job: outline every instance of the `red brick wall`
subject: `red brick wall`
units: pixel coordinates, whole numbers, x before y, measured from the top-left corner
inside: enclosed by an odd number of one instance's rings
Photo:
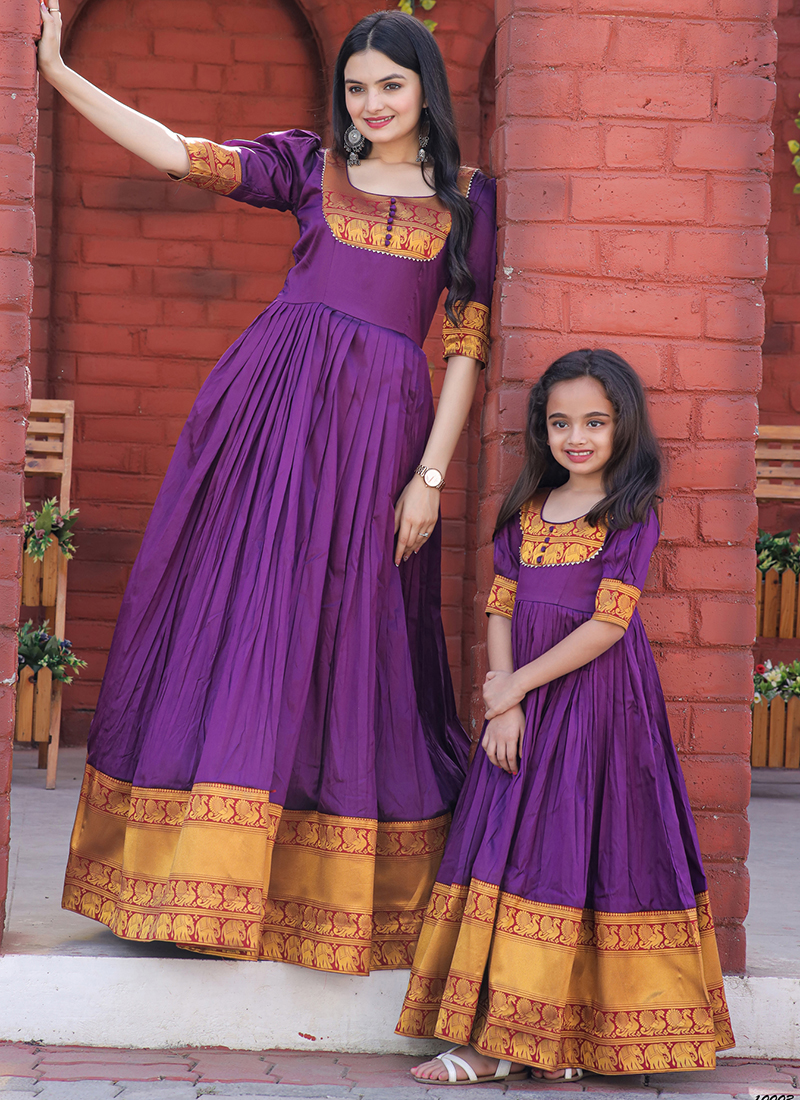
[[[297,236],[293,219],[173,184],[106,138],[58,97],[55,109],[55,236],[51,264],[42,263],[41,282],[52,277],[52,298],[42,286],[41,313],[50,323],[44,352],[49,393],[76,401],[76,437],[73,498],[80,511],[79,551],[69,574],[68,635],[90,665],[65,695],[64,736],[67,743],[85,739],[125,583],[176,439],[199,387],[220,354],[279,291],[291,261],[291,247]],[[66,54],[76,69],[116,96],[187,135],[252,138],[269,129],[319,126],[324,95],[319,77],[320,59],[310,29],[292,4],[217,1],[188,6],[120,0],[95,0],[71,25]]]
[[[28,401],[26,375],[30,354],[29,321],[33,290],[32,258],[36,247],[33,208],[33,157],[36,135],[36,80],[33,46],[36,11],[26,0],[6,0],[0,8],[0,149],[0,368],[0,604],[0,802],[0,939],[2,934],[5,911],[9,846],[9,797],[14,704],[13,680],[16,670],[16,632],[19,610],[20,526],[23,510],[24,419]]]
[[[76,400],[77,432],[73,497],[80,510],[78,555],[69,570],[68,635],[90,665],[65,695],[63,733],[65,744],[85,741],[124,587],[171,451],[197,389],[221,352],[280,289],[297,231],[290,216],[235,206],[230,201],[171,184],[105,138],[44,85],[42,89],[37,212],[43,246],[37,269],[33,365],[35,394]],[[341,37],[373,4],[308,5],[312,29],[289,0],[206,0],[202,3],[96,0],[77,9],[66,0],[67,55],[74,67],[108,91],[183,132],[221,139],[291,126],[326,127],[327,77]],[[484,164],[493,121],[491,44],[495,20],[488,0],[461,9],[445,8],[436,34],[448,62],[466,162]],[[457,695],[468,712],[471,682],[461,669],[472,647],[473,557],[464,553],[469,515],[475,515],[476,455],[468,456],[466,432],[450,471],[444,499],[443,615]],[[435,367],[434,390],[438,393],[443,378],[439,318],[425,349]]]
[[[495,324],[499,336],[484,413],[481,488],[479,581],[485,591],[491,575],[490,531],[502,490],[518,469],[524,404],[531,380],[558,354],[577,347],[609,346],[631,360],[644,377],[669,466],[662,539],[642,609],[657,657],[705,856],[725,968],[737,972],[745,967],[743,919],[748,905],[748,762],[755,525],[753,442],[764,321],[760,287],[765,271],[775,44],[770,0],[520,0],[497,0],[498,120],[493,156],[500,173],[502,260]]]
[[[772,211],[769,226],[770,257],[769,272],[765,286],[766,320],[763,383],[759,399],[761,422],[768,424],[800,424],[800,196],[793,193],[794,185],[800,181],[792,166],[786,142],[800,139],[800,132],[793,121],[800,111],[800,1],[780,0],[776,27],[778,38],[777,97],[773,127],[775,135],[775,167],[771,185]],[[761,502],[759,509],[759,524],[772,532],[789,528],[796,532],[800,529],[800,502]]]

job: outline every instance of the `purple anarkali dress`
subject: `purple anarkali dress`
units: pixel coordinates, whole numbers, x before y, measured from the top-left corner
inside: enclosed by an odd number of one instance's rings
[[[457,718],[440,615],[440,530],[400,569],[393,564],[395,501],[418,465],[434,415],[428,365],[421,348],[446,280],[450,214],[437,198],[389,198],[353,189],[344,166],[310,132],[292,131],[225,145],[188,138],[191,169],[187,182],[253,205],[293,211],[301,228],[293,266],[282,291],[221,359],[200,392],[174,453],[126,592],[89,741],[88,763],[71,846],[63,903],[129,939],[170,941],[192,950],[237,958],[280,960],[345,973],[409,966],[466,763],[467,738]],[[494,183],[479,172],[462,168],[458,183],[473,205],[475,223],[468,256],[477,286],[459,327],[445,324],[445,355],[464,354],[485,362],[495,253]]]
[[[655,514],[644,524],[613,532],[586,522],[551,523],[545,519],[546,493],[533,499],[495,538],[495,579],[486,611],[511,617],[514,667],[530,663],[592,617],[625,627],[623,638],[591,663],[528,694],[519,775],[510,777],[478,750],[460,798],[426,915],[398,1031],[409,1036],[436,1036],[496,1056],[547,1069],[581,1067],[608,1074],[711,1068],[717,1051],[734,1046],[698,842],[654,660],[636,605],[659,534]]]

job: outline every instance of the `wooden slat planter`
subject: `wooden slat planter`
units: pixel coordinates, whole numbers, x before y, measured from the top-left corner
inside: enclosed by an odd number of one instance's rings
[[[70,505],[74,418],[74,403],[70,401],[33,399],[31,403],[26,439],[25,473],[59,480],[57,496],[60,511],[65,514]],[[39,767],[46,767],[46,789],[53,789],[56,784],[63,682],[58,681],[45,687],[51,676],[48,670],[40,670],[35,688],[28,669],[24,669],[18,682],[15,739],[39,742]],[[39,564],[24,553],[21,601],[26,607],[43,609],[36,618],[48,620],[48,632],[60,638],[64,637],[66,616],[67,560],[55,541]]]
[[[41,668],[34,680],[31,668],[26,666],[21,670],[17,688],[15,730],[15,740],[48,744],[51,734],[51,724],[53,716],[53,705],[54,687],[50,670]]]
[[[24,606],[34,607],[55,608],[56,602],[60,548],[55,538],[45,551],[43,560],[39,561],[24,552],[22,562],[22,592],[21,601]],[[54,624],[50,622],[51,630]]]
[[[757,623],[756,635],[761,637],[797,638],[800,621],[798,614],[798,576],[790,569],[786,569],[782,574],[770,569],[766,574],[756,569]]]
[[[796,768],[800,767],[800,697],[792,697],[787,703],[779,696],[768,702],[763,700],[753,705],[753,725],[751,749],[751,766],[756,767],[781,767]]]

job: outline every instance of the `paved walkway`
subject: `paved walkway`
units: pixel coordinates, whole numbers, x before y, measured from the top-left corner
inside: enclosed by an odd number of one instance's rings
[[[9,1100],[37,1097],[43,1100],[194,1100],[206,1096],[252,1100],[263,1097],[318,1100],[431,1100],[450,1091],[442,1086],[427,1087],[416,1084],[407,1072],[417,1059],[403,1055],[347,1055],[277,1051],[255,1052],[220,1049],[129,1050],[0,1043],[0,1093],[9,1093]],[[487,1093],[506,1093],[511,1100],[545,1092],[561,1095],[603,1094],[602,1100],[691,1100],[722,1100],[726,1098],[800,1100],[800,1062],[754,1062],[732,1059],[720,1062],[717,1071],[603,1078],[591,1075],[575,1085],[545,1086],[533,1081],[458,1089],[458,1100],[486,1100]]]

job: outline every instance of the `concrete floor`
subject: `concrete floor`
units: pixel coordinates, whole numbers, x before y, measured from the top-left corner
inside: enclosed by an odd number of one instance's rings
[[[37,768],[37,752],[24,746],[15,746],[13,765],[11,808],[11,851],[6,929],[2,945],[2,954],[47,955],[165,957],[185,957],[185,953],[167,944],[138,944],[119,939],[102,925],[61,909],[61,895],[70,835],[78,802],[86,755],[85,749],[64,749],[60,751],[56,790],[45,791],[45,772]]]
[[[800,769],[753,769],[749,817],[751,824],[751,840],[748,867],[750,875],[750,906],[745,925],[747,938],[747,969],[749,974],[800,977]]]
[[[117,939],[103,926],[60,909],[60,896],[69,838],[82,777],[84,752],[73,749],[61,753],[57,790],[44,790],[44,773],[36,769],[36,753],[21,747],[15,751],[12,790],[12,850],[7,930],[0,955],[0,1040],[108,1047],[145,1047],[227,1046],[254,1050],[274,1048],[385,1054],[423,1054],[438,1048],[429,1040],[407,1040],[393,1034],[397,1008],[406,989],[407,971],[383,971],[364,978],[315,972],[281,963],[245,964],[193,955],[165,944],[130,943]],[[752,904],[747,922],[749,975],[726,979],[726,992],[738,1044],[728,1057],[800,1059],[800,880],[796,850],[800,821],[800,773],[761,770],[753,776],[751,860]]]
[[[65,749],[60,753],[57,789],[44,791],[44,773],[36,768],[36,752],[19,746],[15,749],[12,788],[12,853],[10,869],[8,919],[2,950],[4,954],[83,955],[91,956],[185,958],[187,954],[166,944],[143,944],[121,941],[101,925],[60,909],[61,889],[69,838],[79,794],[85,758],[83,749]],[[800,770],[754,768],[750,809],[751,847],[748,864],[751,878],[750,911],[746,921],[748,970],[749,974],[800,977]]]

